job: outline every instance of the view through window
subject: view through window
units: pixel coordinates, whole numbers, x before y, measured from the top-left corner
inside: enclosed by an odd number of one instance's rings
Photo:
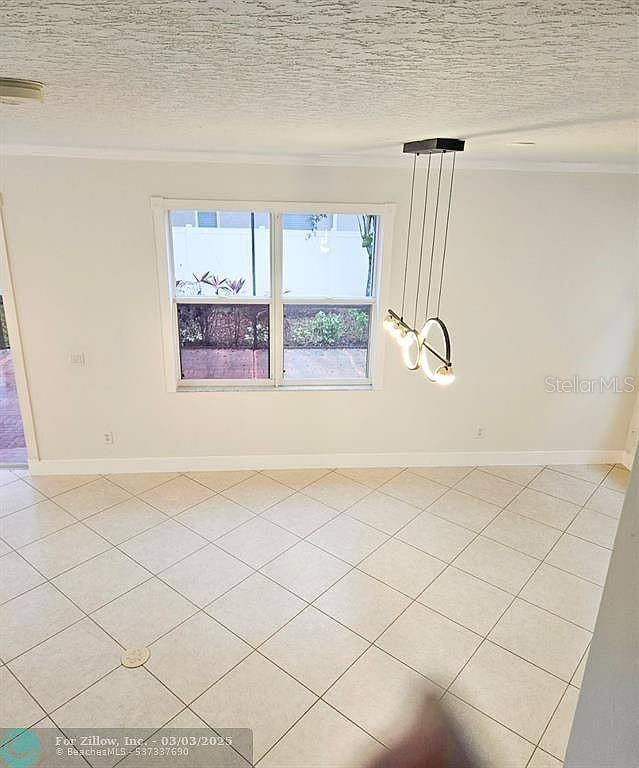
[[[23,425],[18,400],[14,368],[14,364],[11,351],[2,293],[0,291],[0,464],[7,464],[24,463],[27,459],[27,453]]]
[[[371,340],[376,303],[380,218],[375,214],[232,211],[171,209],[169,215],[173,300],[181,382],[208,384],[249,383],[270,385],[340,383],[345,385],[369,382]]]

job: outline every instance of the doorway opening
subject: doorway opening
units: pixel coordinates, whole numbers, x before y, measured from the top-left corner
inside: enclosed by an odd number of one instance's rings
[[[24,465],[27,461],[27,452],[23,424],[17,396],[15,373],[7,325],[2,293],[0,288],[0,465]]]

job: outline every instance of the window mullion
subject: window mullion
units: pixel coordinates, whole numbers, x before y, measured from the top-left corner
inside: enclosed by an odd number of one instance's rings
[[[283,257],[282,252],[283,244],[282,213],[271,213],[271,281],[273,316],[272,320],[273,324],[270,342],[271,356],[273,366],[272,375],[276,387],[283,385],[283,315],[282,288],[283,282],[282,269]]]

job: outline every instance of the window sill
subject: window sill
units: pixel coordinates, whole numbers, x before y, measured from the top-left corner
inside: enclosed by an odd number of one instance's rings
[[[362,391],[369,392],[379,388],[370,383],[363,384],[343,385],[345,384],[307,385],[301,384],[297,385],[263,386],[253,386],[249,385],[243,386],[178,386],[175,391],[178,393],[209,392],[267,392],[271,393],[276,392],[296,392],[305,391],[309,392],[326,391],[340,391],[344,392],[353,391]]]

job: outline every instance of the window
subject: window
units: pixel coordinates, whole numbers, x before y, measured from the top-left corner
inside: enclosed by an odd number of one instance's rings
[[[168,287],[162,299],[164,323],[167,379],[170,389],[230,387],[371,387],[379,311],[379,291],[382,238],[389,230],[390,206],[369,206],[360,214],[355,206],[327,213],[312,206],[276,204],[253,210],[240,206],[225,210],[223,204],[188,204],[158,198],[155,205],[162,284]]]

